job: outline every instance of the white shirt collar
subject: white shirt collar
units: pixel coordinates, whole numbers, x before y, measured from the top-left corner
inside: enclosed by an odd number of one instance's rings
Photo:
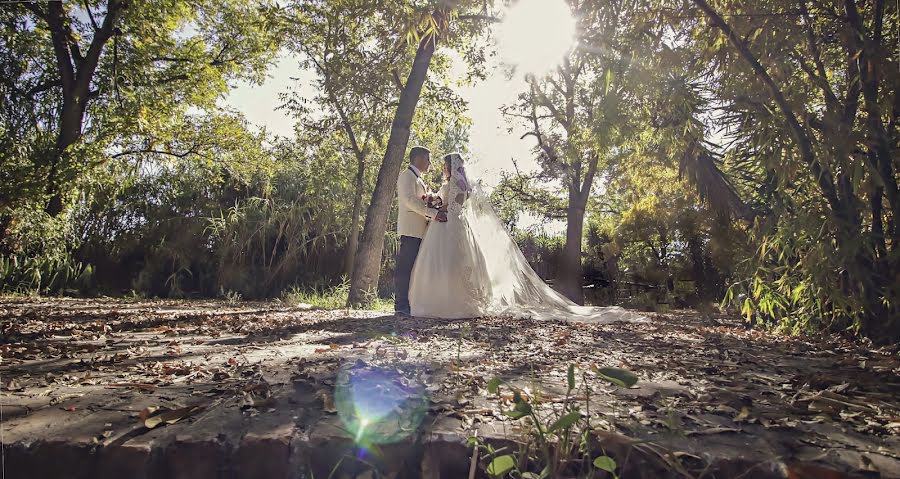
[[[416,175],[417,177],[421,177],[421,172],[415,165],[409,164],[410,167]]]

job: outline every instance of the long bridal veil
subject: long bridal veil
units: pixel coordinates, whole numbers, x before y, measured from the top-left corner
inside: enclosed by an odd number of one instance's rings
[[[487,278],[472,278],[483,285],[488,297],[484,299],[488,315],[506,315],[539,319],[556,319],[597,323],[608,323],[624,321],[646,321],[645,316],[617,307],[579,306],[546,284],[532,268],[496,214],[487,195],[479,185],[475,185],[462,211],[482,252],[486,268],[476,268],[479,277],[487,273]]]

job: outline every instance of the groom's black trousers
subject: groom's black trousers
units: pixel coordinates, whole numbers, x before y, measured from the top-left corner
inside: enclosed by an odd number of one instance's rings
[[[395,312],[410,314],[411,311],[408,297],[411,274],[414,265],[418,254],[422,239],[408,236],[400,236],[400,247],[396,258],[395,281]]]

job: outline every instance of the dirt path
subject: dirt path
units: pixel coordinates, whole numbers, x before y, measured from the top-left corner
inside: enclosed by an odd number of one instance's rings
[[[342,462],[334,477],[373,477],[373,468],[390,477],[465,477],[469,465],[465,439],[477,429],[480,438],[521,441],[521,423],[505,416],[510,396],[488,394],[486,383],[495,376],[505,380],[505,392],[517,387],[547,416],[560,407],[565,391],[567,366],[574,364],[579,382],[576,397],[588,406],[592,424],[613,450],[632,439],[642,440],[641,453],[658,458],[663,470],[620,457],[621,477],[900,477],[900,363],[896,349],[875,351],[842,341],[787,338],[745,329],[737,320],[685,312],[653,316],[649,323],[598,325],[491,318],[465,321],[401,320],[370,311],[304,311],[271,304],[209,302],[29,299],[0,299],[0,337],[4,456],[7,477],[126,477],[239,477],[305,477],[305,470],[326,478],[336,463]],[[628,390],[599,380],[592,366],[619,366],[637,373],[641,382]],[[361,432],[346,431],[358,417],[378,417]],[[378,454],[361,455],[358,445],[364,443]]]

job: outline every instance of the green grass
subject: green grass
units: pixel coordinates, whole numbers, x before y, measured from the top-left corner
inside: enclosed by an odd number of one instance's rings
[[[285,304],[291,306],[298,306],[303,304],[307,304],[317,308],[333,310],[346,308],[346,303],[349,291],[349,281],[344,281],[340,284],[335,286],[322,288],[306,288],[294,287],[284,292],[281,296],[280,301]],[[367,309],[378,311],[393,311],[393,298],[383,298],[377,297],[370,300]]]

